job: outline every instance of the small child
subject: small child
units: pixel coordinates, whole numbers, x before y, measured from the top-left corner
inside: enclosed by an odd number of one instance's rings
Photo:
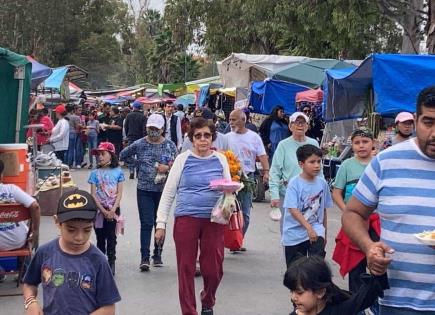
[[[117,242],[116,229],[116,224],[120,214],[120,205],[125,177],[118,163],[114,145],[109,142],[102,142],[94,152],[98,154],[98,169],[92,171],[89,177],[88,183],[91,184],[91,194],[95,199],[98,210],[95,222],[95,230],[97,241],[97,247],[105,254],[107,254],[109,264],[111,268],[113,275],[115,274],[116,246]]]
[[[94,220],[98,210],[93,197],[85,191],[78,190],[71,192],[67,192],[62,195],[54,219],[60,233],[60,237],[45,244],[38,249],[29,266],[23,281],[24,282],[23,291],[25,314],[45,315],[66,314],[82,315],[95,314],[115,314],[115,304],[121,300],[119,293],[106,258],[90,241]],[[37,302],[38,286],[42,282],[43,298],[43,309]]]
[[[332,277],[330,269],[321,257],[311,256],[313,257],[302,257],[297,260],[290,266],[285,274],[283,283],[291,292],[291,301],[296,309],[289,315],[354,315],[372,305],[377,298],[383,296],[383,290],[388,289],[388,282],[386,274],[379,276],[374,276],[366,274],[361,276],[363,284],[355,294],[351,295],[346,291],[339,289],[332,281]]]
[[[87,138],[89,154],[89,169],[93,169],[94,167],[94,156],[91,152],[97,148],[97,147],[99,128],[99,121],[95,119],[97,116],[96,112],[90,112],[88,116],[87,127]]]
[[[287,268],[291,265],[291,263],[301,256],[314,255],[325,257],[325,246],[327,219],[326,208],[332,207],[332,200],[327,182],[320,176],[322,152],[319,148],[313,145],[307,144],[298,148],[296,153],[302,173],[289,181],[284,201],[284,208],[289,210],[284,213],[282,240],[283,247],[285,245],[285,253]]]

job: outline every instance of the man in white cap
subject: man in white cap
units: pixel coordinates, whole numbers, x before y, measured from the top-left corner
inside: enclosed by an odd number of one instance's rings
[[[246,128],[246,124],[247,118],[245,113],[241,109],[236,109],[230,113],[229,123],[231,127],[231,132],[226,135],[229,149],[232,150],[240,161],[243,172],[254,182],[254,174],[256,167],[256,163],[257,157],[261,163],[264,173],[262,181],[267,182],[269,179],[269,165],[268,158],[262,140],[258,134]],[[247,188],[238,193],[238,198],[243,212],[244,222],[243,233],[245,234],[249,226],[253,194]],[[242,251],[247,250],[244,248],[239,249]]]
[[[269,189],[271,197],[271,207],[280,207],[282,214],[284,210],[282,205],[285,195],[287,184],[290,179],[300,174],[301,171],[296,154],[298,148],[306,144],[311,144],[319,147],[319,143],[314,139],[306,136],[306,132],[308,131],[310,120],[308,116],[301,112],[294,112],[289,118],[289,128],[293,135],[286,139],[282,140],[278,145],[273,157],[270,172],[269,185]]]
[[[412,137],[412,136],[414,132],[414,115],[408,112],[401,112],[396,116],[395,120],[396,128],[396,134],[392,139],[392,145],[405,141]]]
[[[154,249],[152,257],[150,250],[152,231],[155,225],[156,215],[161,196],[166,179],[166,176],[170,169],[177,153],[177,149],[174,143],[163,136],[165,128],[165,120],[162,114],[152,114],[148,119],[146,125],[148,135],[136,141],[120,152],[120,159],[123,160],[135,155],[137,156],[138,179],[137,186],[137,202],[141,227],[140,231],[141,255],[141,261],[139,267],[141,271],[149,271],[150,267],[150,258],[153,259],[153,266],[158,267],[163,264],[161,255],[163,244],[154,242]]]

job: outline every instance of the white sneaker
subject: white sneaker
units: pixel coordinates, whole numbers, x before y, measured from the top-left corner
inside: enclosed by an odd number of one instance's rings
[[[76,169],[81,169],[81,167],[82,166],[78,165],[77,164]]]

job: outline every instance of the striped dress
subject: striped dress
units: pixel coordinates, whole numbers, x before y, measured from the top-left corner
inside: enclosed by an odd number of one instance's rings
[[[388,273],[390,289],[385,291],[385,296],[379,303],[386,306],[408,308],[424,311],[435,311],[435,249],[420,243],[413,234],[429,230],[435,230],[435,159],[428,158],[419,148],[415,141],[415,138],[391,147],[374,158],[365,171],[353,193],[354,197],[367,206],[376,207],[381,219],[381,240],[394,249],[395,253],[391,255],[392,261],[388,268]]]

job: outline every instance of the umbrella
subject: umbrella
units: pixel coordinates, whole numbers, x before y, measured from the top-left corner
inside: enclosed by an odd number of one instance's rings
[[[31,56],[26,56],[27,60],[31,62],[32,63],[31,84],[31,88],[34,89],[47,78],[52,74],[53,70],[49,67],[42,64],[33,59]]]
[[[187,106],[191,104],[196,104],[196,99],[195,94],[186,94],[177,98],[174,103],[177,105],[182,104],[180,105]]]
[[[285,81],[302,85],[311,88],[316,88],[320,86],[325,78],[325,70],[330,69],[336,69],[355,68],[355,66],[351,64],[339,60],[331,59],[315,59],[295,64],[294,64],[278,72],[273,75],[273,79]]]

